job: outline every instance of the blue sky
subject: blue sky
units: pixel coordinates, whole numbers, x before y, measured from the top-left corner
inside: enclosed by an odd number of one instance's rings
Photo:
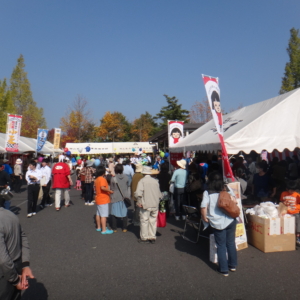
[[[300,1],[292,0],[233,1],[169,0],[48,0],[2,1],[0,14],[1,41],[0,54],[0,79],[9,78],[20,54],[24,55],[28,76],[35,101],[44,109],[48,127],[59,127],[60,118],[64,115],[75,98],[79,94],[87,99],[94,119],[98,123],[106,111],[120,111],[131,121],[146,110],[155,115],[166,103],[163,94],[177,97],[184,108],[189,110],[195,101],[201,101],[205,96],[201,73],[219,77],[222,103],[224,109],[236,108],[239,104],[249,105],[278,95],[285,65],[288,60],[286,51],[291,27],[300,28]]]

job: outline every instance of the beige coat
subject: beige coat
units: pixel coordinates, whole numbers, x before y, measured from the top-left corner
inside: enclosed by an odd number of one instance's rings
[[[157,208],[158,210],[159,203],[163,196],[160,190],[158,180],[155,179],[149,175],[146,175],[145,177],[138,182],[137,188],[134,194],[134,195],[137,200],[137,205],[141,204],[143,208],[144,209],[153,208]]]

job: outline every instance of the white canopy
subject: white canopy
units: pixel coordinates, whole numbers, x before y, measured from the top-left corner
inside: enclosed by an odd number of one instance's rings
[[[66,146],[71,153],[72,154],[86,154],[84,155],[93,154],[105,154],[114,153],[118,154],[125,153],[133,153],[141,151],[139,149],[144,152],[149,153],[153,152],[156,145],[149,144],[149,142],[115,142],[113,143],[109,142],[107,143],[67,143]],[[88,153],[86,150],[87,145],[90,147],[90,151]]]
[[[18,153],[32,152],[36,152],[36,148],[37,140],[32,138],[23,137],[21,136],[19,140],[19,151]],[[44,146],[41,152],[40,150],[39,153],[44,154],[62,153],[63,151],[59,149],[54,149],[53,144],[47,141]],[[6,134],[4,133],[0,133],[0,152],[4,153],[5,152],[6,152],[5,148],[5,144]],[[16,153],[10,152],[14,155]]]
[[[248,153],[253,150],[259,153],[264,149],[271,153],[275,148],[281,153],[285,148],[291,151],[300,146],[300,87],[290,92],[240,109],[223,116],[223,124],[225,145],[229,154],[235,154],[241,151]],[[206,151],[210,152],[220,150],[220,144],[213,119],[185,138],[181,142],[170,148],[170,152],[197,151]]]

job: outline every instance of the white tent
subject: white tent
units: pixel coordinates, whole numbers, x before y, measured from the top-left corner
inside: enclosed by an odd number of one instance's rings
[[[225,145],[229,154],[235,154],[241,151],[248,153],[253,150],[259,153],[264,149],[271,153],[275,148],[281,153],[285,148],[291,151],[300,146],[300,88],[290,92],[240,109],[223,116],[223,124]],[[210,152],[220,150],[220,144],[213,119],[185,138],[181,142],[170,148],[170,152],[197,151],[206,151]]]
[[[36,148],[37,140],[32,138],[23,137],[21,136],[19,140],[19,151],[18,153],[32,152],[36,152]],[[62,153],[63,151],[59,149],[54,149],[53,144],[47,141],[43,148],[39,153],[45,154]],[[1,154],[6,152],[5,148],[5,144],[6,134],[4,133],[0,133],[0,150]],[[11,152],[11,154],[17,154],[12,152]]]
[[[127,153],[134,153],[139,151],[139,149],[147,153],[152,153],[157,144],[149,144],[149,142],[109,142],[105,143],[67,143],[66,146],[71,153],[72,154],[86,154],[84,155],[93,154],[105,154],[114,153],[118,154]],[[88,153],[86,150],[87,145],[90,147],[90,151]]]

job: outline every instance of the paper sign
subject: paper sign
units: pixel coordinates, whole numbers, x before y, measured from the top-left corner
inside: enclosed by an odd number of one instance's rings
[[[270,222],[269,235],[280,235],[280,218],[274,218],[270,219]]]
[[[295,217],[293,216],[285,215],[284,220],[284,232],[282,233],[287,234],[295,234]]]

